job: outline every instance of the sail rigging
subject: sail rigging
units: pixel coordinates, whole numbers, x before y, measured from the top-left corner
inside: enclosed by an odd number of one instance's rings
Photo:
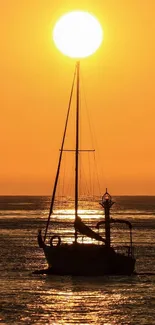
[[[56,174],[51,201],[44,237],[42,240],[41,230],[38,234],[38,241],[39,247],[43,249],[50,269],[52,274],[65,275],[94,275],[119,274],[132,274],[134,269],[135,261],[133,254],[131,225],[127,220],[125,223],[129,226],[130,232],[130,246],[129,244],[127,255],[117,253],[111,245],[111,235],[110,228],[112,222],[116,223],[117,222],[123,223],[125,222],[119,219],[117,220],[110,218],[110,210],[114,202],[112,201],[111,197],[107,191],[107,189],[100,202],[105,214],[105,220],[99,221],[96,227],[99,228],[103,223],[105,227],[105,238],[84,223],[80,216],[87,213],[89,207],[90,201],[84,199],[85,209],[83,205],[82,200],[80,200],[81,194],[80,186],[82,185],[84,170],[80,173],[80,167],[82,163],[79,158],[79,153],[82,151],[95,151],[81,148],[80,143],[81,138],[79,121],[81,117],[80,110],[80,62],[77,62],[74,75],[70,96],[65,124]],[[61,226],[65,223],[61,221],[57,227],[57,234],[50,233],[50,239],[48,244],[45,243],[49,226],[51,215],[58,220],[61,212],[61,219],[63,211],[69,220],[70,211],[74,219],[74,229],[67,231],[71,240],[71,238],[74,233],[74,241],[71,243],[65,243],[60,239],[66,236],[60,232]],[[67,177],[68,180],[67,184],[71,184],[70,180],[71,172],[71,164],[62,164],[62,158],[65,154],[66,151],[73,152],[73,181],[74,203],[67,198],[68,191],[64,190],[64,178],[61,184],[61,175]],[[75,82],[76,80],[76,108],[73,113],[75,122],[74,125],[75,134],[73,138],[73,132],[69,137],[68,129],[70,130],[69,124],[71,120],[71,106]],[[94,176],[90,174],[90,164],[85,164],[87,167],[86,175],[89,174],[90,178],[89,186],[91,185],[93,179],[93,187],[94,185]],[[98,244],[91,242],[91,245],[89,241],[83,242],[83,236],[97,240]],[[74,142],[74,147],[65,148],[68,139]],[[57,195],[59,191],[59,185],[61,185],[62,196]],[[67,166],[67,176],[66,173],[66,169],[63,170],[63,165]],[[57,197],[61,198],[61,202],[57,201]],[[82,236],[82,244],[80,238],[81,234]],[[90,190],[93,190],[92,185]]]
[[[96,239],[97,241],[101,241],[105,243],[106,242],[105,239],[104,239],[98,234],[91,229],[91,228],[84,224],[79,216],[77,216],[74,224],[76,230],[78,230],[80,234],[84,235],[92,239]]]
[[[55,197],[57,186],[59,175],[61,163],[63,151],[65,139],[67,128],[68,122],[70,111],[72,99],[73,94],[74,86],[76,76],[77,66],[75,69],[72,85],[69,101],[68,109],[67,114],[65,126],[63,136],[60,152],[58,165],[56,175],[53,191],[52,195],[50,208],[47,222],[45,231],[44,240],[45,241],[46,239],[48,228],[50,220],[51,215],[53,211],[53,209]]]
[[[87,151],[87,152],[91,151],[93,152],[95,150],[90,150],[80,149],[79,146],[79,130],[80,108],[80,62],[78,61],[76,65],[73,79],[69,102],[68,108],[65,125],[61,146],[58,164],[54,185],[51,201],[49,213],[45,231],[44,240],[45,241],[46,239],[49,225],[51,216],[53,214],[53,210],[55,199],[57,189],[58,181],[60,175],[60,171],[62,159],[63,152],[68,151],[73,151],[75,155],[75,168],[74,195],[74,214],[75,212],[74,228],[75,232],[74,233],[74,239],[76,244],[78,236],[78,232],[81,234],[85,235],[93,239],[93,238],[99,241],[105,242],[105,240],[100,236],[89,228],[89,227],[84,224],[78,215],[78,211],[79,205],[78,207],[79,199],[79,152],[83,151]],[[75,79],[76,81],[76,108],[75,115],[76,119],[75,132],[75,149],[73,150],[66,149],[64,148],[66,136],[67,129],[69,120],[71,105],[75,83]]]

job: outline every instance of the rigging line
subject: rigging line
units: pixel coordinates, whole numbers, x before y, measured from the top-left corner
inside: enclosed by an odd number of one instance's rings
[[[55,198],[56,191],[57,185],[59,174],[61,164],[62,156],[63,149],[65,140],[67,127],[68,123],[69,116],[71,105],[72,98],[73,94],[75,79],[77,71],[77,67],[75,67],[75,71],[74,73],[72,86],[69,100],[68,109],[67,113],[65,126],[64,131],[61,147],[59,158],[58,167],[57,169],[55,181],[53,191],[51,202],[49,214],[47,222],[45,231],[44,240],[45,242],[46,238],[47,232],[50,220],[50,217],[53,211],[54,200]]]
[[[98,161],[101,161],[101,157],[98,143],[95,132],[94,133],[95,128],[94,127],[92,128],[90,127],[94,125],[93,120],[94,119],[90,118],[91,116],[90,112],[88,108],[87,102],[85,89],[84,85],[83,76],[81,72],[81,80],[83,92],[84,102],[85,102],[86,112],[88,117],[88,121],[90,132],[90,134],[92,145],[95,149],[96,148],[97,153]],[[107,173],[105,176],[105,173],[103,171],[103,167],[101,167],[100,170],[101,171],[101,175],[102,179],[104,179],[107,184]],[[99,189],[100,191],[100,187],[99,185]],[[99,184],[99,179],[98,182]]]
[[[66,192],[67,192],[69,196],[73,198],[74,186],[73,177],[75,169],[74,163],[72,158],[70,168],[68,169],[69,181],[68,183],[67,181],[67,187],[66,185],[67,189]]]
[[[87,159],[88,163],[88,178],[90,186],[89,191],[90,189],[90,193],[92,193],[92,183],[91,170],[90,157],[89,153],[87,153],[87,157],[88,161]]]
[[[88,108],[86,97],[85,89],[83,80],[83,76],[81,72],[81,80],[83,92],[84,99],[86,110],[87,115],[88,119],[88,124],[90,132],[91,141],[92,145],[92,147],[96,147],[94,145],[94,135],[92,131],[91,124],[91,120]]]
[[[98,186],[100,194],[101,196],[101,189],[99,179],[98,167],[96,161],[96,157],[94,153],[94,165],[97,167],[93,169],[96,170],[96,174]]]
[[[64,156],[64,165],[62,179],[62,193],[61,191],[62,198],[63,198],[65,191],[64,190],[65,186],[65,182],[66,170],[66,153]]]
[[[88,122],[89,126],[90,134],[92,145],[94,147],[96,146],[98,157],[99,155],[99,151],[98,144],[95,132],[92,131],[92,127],[91,126],[93,119],[90,118],[90,114],[87,103],[85,89],[83,80],[83,76],[82,75],[82,80],[83,92],[85,104],[87,116],[88,118]],[[96,172],[97,182],[100,194],[101,196],[101,187],[100,185],[98,172],[96,160],[95,156],[95,152],[94,155],[94,170],[96,166]],[[99,161],[101,160],[99,156]],[[93,129],[95,129],[94,127]],[[95,171],[94,172],[95,174]],[[103,172],[102,173],[103,175]]]
[[[81,175],[84,175],[81,177],[83,192],[84,195],[88,194],[86,195],[90,195],[90,189],[88,183],[86,174],[84,166],[82,156],[81,159]],[[82,193],[82,190],[81,191]]]

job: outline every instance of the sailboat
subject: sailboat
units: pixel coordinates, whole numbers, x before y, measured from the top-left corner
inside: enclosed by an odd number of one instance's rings
[[[38,240],[39,247],[43,249],[48,265],[50,273],[58,275],[85,276],[119,275],[130,275],[134,272],[135,264],[135,259],[133,254],[132,237],[132,224],[128,221],[119,219],[115,219],[110,216],[110,210],[114,203],[106,188],[105,193],[99,203],[103,214],[103,220],[99,221],[96,226],[96,231],[87,226],[79,215],[79,155],[80,151],[79,144],[79,120],[80,92],[79,88],[80,78],[80,62],[78,61],[76,65],[67,114],[62,141],[61,146],[56,174],[48,217],[45,230],[44,237],[39,229]],[[62,238],[58,235],[53,235],[50,239],[48,235],[49,225],[52,221],[52,217],[54,213],[54,205],[62,161],[62,156],[65,150],[64,148],[71,104],[74,86],[75,81],[76,83],[76,105],[75,114],[76,118],[75,147],[73,151],[75,156],[74,195],[74,236],[73,241],[69,243],[63,242]],[[129,228],[130,238],[130,242],[127,251],[122,253],[115,249],[114,248],[111,242],[111,227],[112,223],[124,223]],[[83,242],[79,241],[79,237],[81,235],[92,240],[91,241]],[[100,235],[99,230],[101,226],[105,228],[105,237]]]

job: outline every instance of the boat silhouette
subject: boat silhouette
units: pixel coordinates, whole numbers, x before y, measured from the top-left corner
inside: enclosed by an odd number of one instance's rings
[[[110,209],[114,203],[107,189],[100,202],[101,210],[104,211],[104,219],[96,224],[96,231],[87,226],[79,215],[78,211],[79,207],[79,155],[80,151],[79,144],[79,116],[80,94],[79,88],[80,76],[80,62],[78,61],[76,65],[67,114],[62,141],[61,146],[56,174],[48,217],[45,230],[44,237],[40,230],[38,234],[38,241],[39,247],[43,249],[49,267],[50,273],[60,275],[92,276],[111,275],[130,275],[134,272],[135,264],[135,260],[133,252],[132,239],[132,226],[130,222],[124,220],[111,218],[110,213]],[[75,157],[75,173],[74,177],[75,181],[74,192],[74,237],[73,242],[69,243],[63,242],[63,241],[59,234],[51,237],[47,243],[49,225],[52,221],[53,211],[62,160],[62,156],[64,152],[64,148],[72,98],[75,81],[76,83],[76,105],[75,114],[76,118],[75,133],[75,149],[73,150]],[[122,223],[129,227],[130,236],[130,240],[127,250],[123,251],[123,244],[122,247],[122,252],[118,252],[112,245],[111,240],[111,224]],[[80,242],[78,236],[81,235],[92,239],[92,242]],[[98,233],[101,226],[105,228],[105,238]]]

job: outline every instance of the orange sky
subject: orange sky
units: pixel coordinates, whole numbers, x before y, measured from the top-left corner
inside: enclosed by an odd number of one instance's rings
[[[76,9],[82,9],[92,12],[100,21],[104,30],[104,42],[96,54],[82,61],[82,72],[87,102],[93,116],[93,123],[96,127],[95,132],[99,147],[104,175],[101,185],[104,192],[106,185],[112,194],[140,194],[155,195],[155,93],[154,89],[155,77],[155,2],[151,0],[103,0],[75,1],[73,6],[71,1],[31,0],[6,0],[0,2],[0,28],[1,32],[0,65],[1,75],[0,82],[1,130],[0,145],[1,149],[0,166],[0,195],[13,194],[50,194],[52,190],[52,181],[58,156],[58,152],[74,69],[75,61],[67,58],[58,52],[51,40],[51,31],[54,24],[61,14]]]

